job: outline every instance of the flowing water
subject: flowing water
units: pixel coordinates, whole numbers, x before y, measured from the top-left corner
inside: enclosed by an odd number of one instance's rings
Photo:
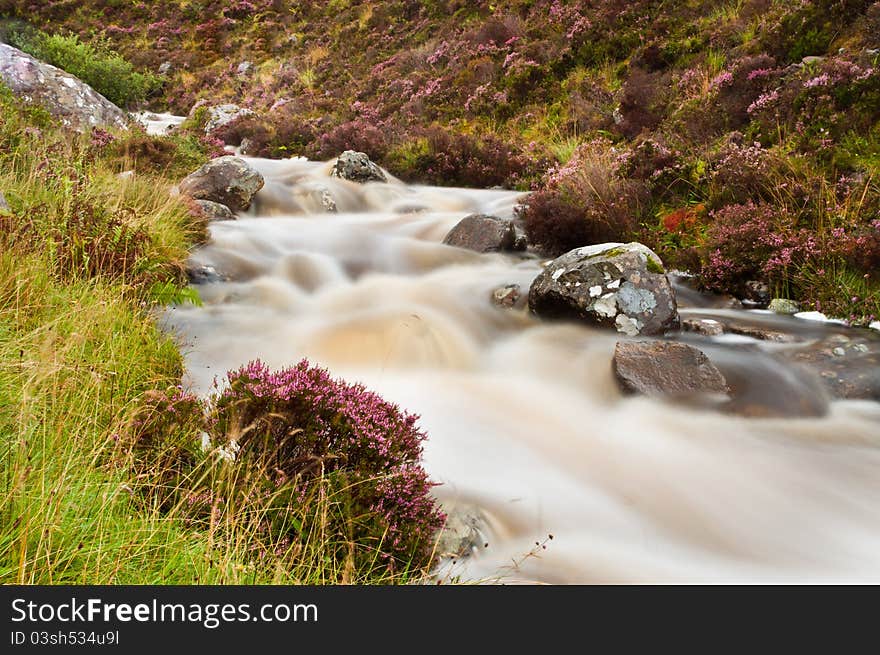
[[[249,160],[268,180],[247,217],[211,224],[211,242],[193,254],[191,265],[205,273],[199,288],[205,306],[169,309],[166,323],[180,334],[192,384],[203,392],[227,370],[258,358],[277,368],[307,358],[349,380],[361,382],[420,417],[427,434],[424,465],[440,485],[435,492],[447,506],[480,513],[485,521],[475,554],[454,564],[453,573],[469,579],[544,582],[733,582],[880,581],[880,404],[868,401],[832,401],[824,418],[749,418],[650,399],[621,396],[609,366],[617,335],[576,325],[540,322],[521,307],[503,308],[490,302],[493,289],[517,283],[526,293],[542,262],[529,256],[481,255],[442,245],[443,236],[464,216],[475,211],[510,217],[519,198],[516,192],[435,188],[398,183],[358,185],[328,177],[328,163]],[[844,327],[758,313],[713,308],[708,300],[681,287],[683,316],[752,322],[794,336],[797,345],[727,335],[713,339],[691,334],[738,384],[744,397],[788,408],[792,399],[828,403],[816,374],[785,364],[770,351],[848,337]],[[323,212],[320,195],[330,191],[339,213]],[[859,338],[876,354],[876,332],[864,330]]]

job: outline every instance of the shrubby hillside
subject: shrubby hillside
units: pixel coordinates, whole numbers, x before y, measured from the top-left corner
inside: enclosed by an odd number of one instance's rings
[[[255,110],[218,134],[229,144],[247,138],[250,153],[275,157],[299,154],[327,159],[348,148],[364,151],[404,179],[477,186],[503,185],[536,190],[523,213],[532,240],[552,255],[594,240],[638,239],[655,248],[670,264],[698,273],[706,288],[743,295],[748,281],[765,281],[773,294],[796,298],[824,311],[861,320],[880,314],[877,273],[880,251],[877,181],[880,87],[877,62],[880,4],[863,0],[658,2],[653,0],[574,2],[551,0],[496,2],[286,2],[266,0],[92,3],[81,0],[35,3],[3,0],[0,12],[31,21],[36,28],[116,50],[157,81],[142,89],[153,107],[187,113],[200,102],[230,101]]]

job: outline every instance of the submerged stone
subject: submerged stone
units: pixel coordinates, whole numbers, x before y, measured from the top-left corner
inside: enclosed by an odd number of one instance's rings
[[[651,396],[683,396],[708,393],[729,394],[729,388],[725,377],[703,352],[692,346],[683,343],[659,341],[650,342],[640,341],[625,341],[617,343],[612,361],[613,372],[623,392]]]

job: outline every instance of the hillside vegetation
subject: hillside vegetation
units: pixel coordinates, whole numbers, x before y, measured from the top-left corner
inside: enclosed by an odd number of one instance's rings
[[[551,255],[594,241],[637,239],[656,249],[670,265],[698,273],[705,288],[742,295],[749,279],[767,282],[774,294],[803,300],[806,305],[859,322],[880,316],[880,199],[877,174],[880,157],[880,74],[877,69],[880,3],[858,0],[788,2],[779,0],[565,2],[561,0],[490,2],[282,2],[278,0],[220,0],[130,3],[71,0],[38,4],[3,0],[0,11],[30,20],[45,31],[111,45],[143,70],[165,75],[152,91],[152,106],[185,113],[200,102],[232,101],[258,112],[224,128],[218,136],[235,145],[247,137],[250,154],[331,158],[346,148],[364,151],[404,179],[452,185],[507,186],[538,190],[523,211],[531,239]]]

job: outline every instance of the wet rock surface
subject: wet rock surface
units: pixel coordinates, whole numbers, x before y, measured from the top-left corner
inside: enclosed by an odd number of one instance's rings
[[[614,328],[619,332],[629,335],[656,335],[680,327],[675,295],[658,256],[645,246],[638,243],[624,244],[603,244],[578,248],[550,262],[533,283],[529,292],[529,306],[532,312],[543,318],[573,319],[597,326]]]
[[[348,150],[342,153],[335,163],[331,171],[331,176],[359,183],[374,182],[386,182],[387,178],[379,166],[372,162],[365,153]]]
[[[94,127],[106,127],[127,128],[129,121],[127,114],[88,85],[77,78],[55,67],[37,60],[23,52],[6,44],[0,43],[0,79],[14,94],[25,102],[41,106],[64,125],[81,132],[87,131]]]
[[[513,221],[483,214],[472,214],[461,220],[446,236],[443,242],[447,245],[463,248],[481,253],[525,250],[526,246],[525,240],[518,232]]]
[[[623,341],[617,343],[612,361],[612,370],[623,392],[657,397],[675,396],[688,396],[696,394],[726,394],[730,391],[725,377],[701,350],[683,343],[660,341]]]
[[[256,193],[265,185],[262,175],[249,166],[243,159],[231,155],[212,160],[184,179],[179,186],[180,193],[195,200],[206,200],[225,205],[234,212],[248,210]]]
[[[880,344],[877,340],[859,336],[837,335],[809,348],[785,354],[786,358],[802,365],[816,372],[830,394],[838,398],[880,401]]]
[[[500,307],[509,308],[523,306],[525,303],[525,296],[522,294],[520,285],[516,284],[511,284],[494,290],[491,297],[492,303]]]
[[[208,200],[195,200],[195,204],[206,218],[211,221],[235,220],[235,215],[226,205]]]

